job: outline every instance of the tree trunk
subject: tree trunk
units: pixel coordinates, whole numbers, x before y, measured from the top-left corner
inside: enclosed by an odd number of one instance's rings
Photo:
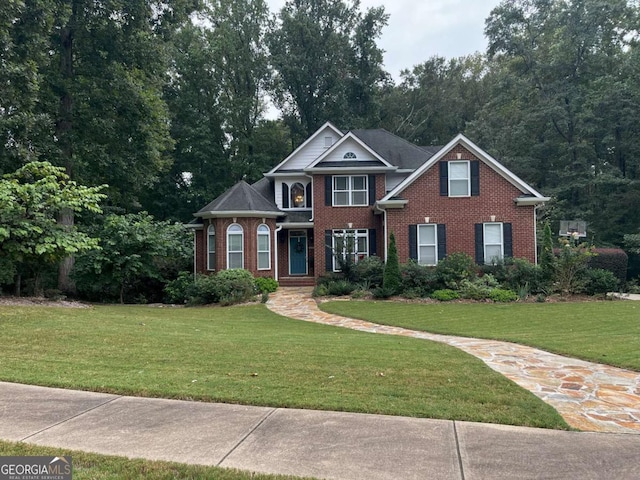
[[[72,84],[74,75],[73,66],[73,45],[77,8],[77,2],[73,1],[72,6],[72,12],[67,24],[60,32],[60,71],[62,80],[58,120],[56,124],[56,135],[59,140],[62,159],[67,173],[73,180],[73,146],[72,141],[73,107]],[[73,257],[69,257],[60,262],[58,273],[58,290],[67,293],[75,294],[75,286],[70,278],[70,273],[73,267],[74,261]],[[65,209],[59,213],[58,223],[69,229],[74,226],[74,212],[70,209]]]

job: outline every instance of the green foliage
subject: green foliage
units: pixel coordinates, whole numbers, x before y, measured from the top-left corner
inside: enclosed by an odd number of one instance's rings
[[[571,237],[568,239],[560,239],[561,246],[554,278],[554,286],[562,295],[579,293],[583,290],[586,280],[584,273],[587,269],[588,262],[593,255],[593,248],[585,243],[580,243],[575,239]]]
[[[420,265],[414,260],[409,260],[409,262],[401,266],[401,274],[402,278],[401,289],[403,296],[410,296],[425,297],[429,296],[432,292],[438,288],[438,278],[434,268]]]
[[[278,287],[278,283],[275,279],[268,277],[255,277],[255,283],[257,291],[261,293],[272,293],[277,291]]]
[[[78,256],[72,275],[76,281],[79,294],[91,300],[104,301],[118,300],[122,303],[142,297],[148,300],[160,301],[162,289],[165,283],[187,267],[192,257],[192,241],[189,234],[181,225],[168,222],[158,222],[145,212],[137,214],[119,215],[107,215],[102,222],[87,229],[92,234],[100,237],[99,249]]]
[[[490,297],[491,291],[499,287],[498,281],[490,274],[486,274],[480,277],[477,277],[471,280],[467,279],[462,280],[459,285],[458,292],[462,298],[477,300],[483,300]]]
[[[500,284],[514,291],[523,292],[525,297],[530,294],[536,294],[550,291],[551,279],[546,280],[541,266],[530,263],[528,260],[519,258],[507,258],[504,262],[500,262],[494,266],[485,266],[482,270],[493,274]]]
[[[177,278],[166,283],[164,290],[166,303],[175,304],[185,304],[189,302],[191,298],[196,295],[196,278],[193,273],[184,271],[179,273]]]
[[[326,286],[328,295],[341,296],[350,294],[355,290],[355,286],[347,280],[335,280],[330,282]]]
[[[542,244],[539,263],[542,273],[543,279],[550,283],[555,275],[556,263],[556,257],[553,250],[553,240],[551,228],[549,222],[546,222],[544,227]]]
[[[321,297],[329,295],[328,290],[328,283],[318,283],[314,288],[312,292],[312,296],[315,297]]]
[[[94,250],[98,247],[98,240],[70,225],[60,225],[57,220],[58,215],[64,210],[76,212],[100,212],[99,202],[106,197],[100,192],[104,187],[87,187],[70,180],[64,169],[54,166],[47,162],[31,162],[11,174],[4,175],[0,180],[0,260],[4,265],[4,274],[0,276],[0,281],[9,282],[11,274],[22,265],[29,265],[39,271],[40,264],[53,264],[72,254]]]
[[[622,249],[600,248],[595,248],[593,251],[594,255],[589,260],[588,267],[592,269],[603,269],[612,272],[622,285],[625,283],[627,278],[628,258],[627,254]]]
[[[249,271],[241,269],[234,269],[230,270],[223,270],[210,277],[212,278],[211,284],[218,302],[222,305],[226,306],[245,302],[251,300],[255,294],[255,279]]]
[[[501,303],[505,303],[517,301],[519,297],[515,292],[511,290],[498,288],[493,288],[489,293],[488,298],[495,302]]]
[[[439,283],[444,286],[450,289],[457,289],[462,280],[474,278],[476,275],[476,266],[472,258],[467,253],[453,253],[439,261],[435,269],[436,275]]]
[[[614,292],[618,290],[620,282],[614,273],[608,270],[597,268],[589,268],[584,273],[585,281],[584,292],[591,295],[605,294],[609,292]]]
[[[356,282],[360,284],[366,285],[368,290],[382,285],[384,272],[384,262],[378,256],[371,256],[360,260],[357,263],[355,269]]]
[[[384,287],[379,287],[372,290],[371,289],[371,293],[374,299],[387,299],[393,296],[394,292]]]
[[[450,301],[455,300],[460,298],[459,293],[453,290],[449,289],[441,289],[433,292],[430,296],[434,299],[440,301]]]
[[[393,294],[399,293],[401,285],[402,279],[400,272],[400,268],[394,233],[391,233],[387,256],[387,260],[384,268],[383,277],[383,288]]]

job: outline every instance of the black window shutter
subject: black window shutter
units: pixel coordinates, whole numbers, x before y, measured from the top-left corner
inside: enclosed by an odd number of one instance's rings
[[[376,201],[376,176],[374,175],[369,175],[368,178],[368,185],[369,201],[369,205],[374,205]]]
[[[484,264],[484,248],[483,229],[483,225],[484,224],[480,223],[475,225],[475,259],[477,264],[482,265]]]
[[[289,208],[289,188],[287,184],[286,183],[282,183],[282,202],[283,208]]]
[[[409,225],[409,258],[411,259],[418,260],[417,237],[417,225],[413,224],[414,225]]]
[[[326,176],[325,177],[325,206],[332,206],[332,180],[333,182],[332,176],[328,175]]]
[[[369,229],[369,256],[373,256],[377,255],[377,247],[376,234],[376,230],[374,229]]]
[[[512,223],[503,223],[503,239],[504,257],[513,257],[513,251],[512,230]]]
[[[439,261],[445,258],[447,253],[446,244],[446,224],[437,224],[437,236],[438,248],[437,257]]]
[[[333,246],[332,242],[333,238],[332,231],[330,230],[325,230],[325,271],[329,272],[333,271]]]
[[[479,196],[479,161],[470,161],[471,187],[471,196]]]
[[[439,163],[440,167],[440,196],[448,196],[448,162],[444,161]]]
[[[309,208],[313,207],[312,206],[312,200],[313,196],[312,187],[312,182],[310,182],[306,187],[306,206]]]

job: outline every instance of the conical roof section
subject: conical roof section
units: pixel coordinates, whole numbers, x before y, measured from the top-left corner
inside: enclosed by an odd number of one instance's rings
[[[200,214],[209,213],[248,212],[246,213],[257,212],[282,214],[273,200],[266,197],[255,188],[250,185],[245,181],[241,180],[210,203],[198,211],[196,215]]]

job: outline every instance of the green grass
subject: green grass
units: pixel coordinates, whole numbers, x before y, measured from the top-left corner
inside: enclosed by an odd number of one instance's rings
[[[259,474],[224,468],[192,465],[159,461],[151,461],[139,459],[130,459],[123,457],[101,455],[19,443],[0,441],[0,456],[72,456],[72,475],[74,480],[133,479],[158,480],[180,479],[233,480],[303,480],[299,477]]]
[[[322,409],[448,419],[566,429],[567,425],[554,409],[468,354],[446,345],[415,339],[372,334],[288,319],[274,314],[261,305],[226,308],[155,308],[140,306],[100,306],[90,309],[23,307],[0,307],[0,331],[3,347],[0,351],[0,380],[133,395],[283,407]]]
[[[640,302],[625,301],[578,302],[574,303],[458,304],[412,304],[393,302],[359,301],[343,302],[345,301],[324,303],[320,306],[324,311],[378,323],[443,334],[510,341],[577,358],[640,371]]]

